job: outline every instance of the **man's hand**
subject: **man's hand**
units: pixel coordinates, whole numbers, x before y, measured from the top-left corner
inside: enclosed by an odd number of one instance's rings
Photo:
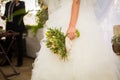
[[[1,16],[1,19],[5,20],[7,18],[5,16]]]

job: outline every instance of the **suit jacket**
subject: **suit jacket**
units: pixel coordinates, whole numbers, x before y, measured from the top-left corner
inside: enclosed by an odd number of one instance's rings
[[[25,30],[25,26],[23,20],[24,15],[26,14],[25,9],[25,5],[23,1],[19,1],[18,4],[16,4],[13,8],[13,14],[12,12],[13,17],[13,21],[12,22],[6,21],[6,30],[11,30],[19,32],[23,32]],[[4,16],[7,18],[9,18],[8,13],[9,8],[11,1],[10,1],[6,3],[5,7],[5,11]]]

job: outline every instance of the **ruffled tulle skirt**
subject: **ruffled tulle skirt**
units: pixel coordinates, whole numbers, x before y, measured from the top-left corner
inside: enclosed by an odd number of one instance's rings
[[[80,31],[80,37],[72,41],[72,48],[69,54],[68,59],[67,61],[61,60],[59,56],[55,54],[54,54],[46,47],[45,42],[41,42],[41,48],[39,52],[37,54],[37,58],[36,58],[34,63],[33,64],[32,76],[31,80],[120,80],[120,75],[119,70],[120,70],[119,66],[120,64],[119,57],[115,55],[111,49],[105,43],[103,33],[101,29],[101,26],[99,25],[94,13],[92,9],[92,7],[90,7],[86,9],[84,7],[86,6],[81,6],[79,14],[79,17],[76,28]],[[46,27],[60,28],[60,26],[65,34],[69,25],[70,16],[71,10],[71,6],[69,6],[65,5],[49,16],[49,19],[46,24]],[[45,28],[45,32],[46,30],[48,28]],[[44,38],[43,41],[45,38],[44,36]]]

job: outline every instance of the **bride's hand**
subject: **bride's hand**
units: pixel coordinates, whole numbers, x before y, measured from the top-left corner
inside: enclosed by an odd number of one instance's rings
[[[75,27],[69,27],[67,32],[67,36],[72,40],[76,38],[76,31]]]

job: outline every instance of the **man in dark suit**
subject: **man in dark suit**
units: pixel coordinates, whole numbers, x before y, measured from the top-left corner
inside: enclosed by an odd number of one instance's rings
[[[23,1],[16,0],[12,0],[8,2],[7,2],[5,6],[5,11],[4,16],[0,17],[5,20],[6,18],[6,31],[11,30],[16,31],[14,32],[19,32],[19,34],[16,38],[17,46],[18,50],[17,61],[17,65],[15,66],[22,66],[23,62],[23,52],[24,54],[23,49],[24,51],[23,46],[23,38],[22,40],[23,33],[26,29],[25,28],[24,21],[23,23],[23,18],[26,12],[25,11],[25,5]],[[7,48],[10,43],[12,39],[13,38],[6,38],[6,42],[7,46]],[[12,55],[11,50],[10,52],[9,50],[8,55],[8,56],[11,61]],[[6,61],[4,65],[8,65],[8,61],[7,63]]]

